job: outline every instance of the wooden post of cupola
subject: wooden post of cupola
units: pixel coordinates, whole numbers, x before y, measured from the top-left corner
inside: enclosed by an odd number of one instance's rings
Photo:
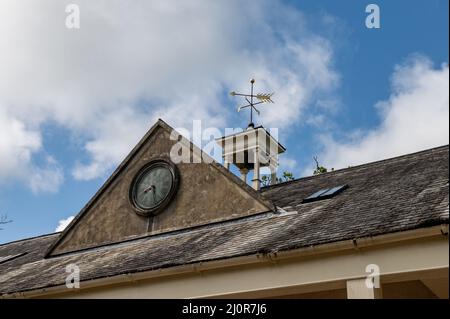
[[[253,187],[255,190],[259,190],[260,188],[261,183],[260,174],[260,154],[259,145],[256,145],[254,152],[254,171],[252,183]]]
[[[242,179],[246,184],[249,171],[253,171],[252,186],[255,190],[259,190],[261,186],[261,169],[265,167],[269,168],[271,175],[271,183],[273,184],[276,179],[276,173],[278,165],[278,155],[286,150],[263,126],[255,126],[253,122],[253,111],[260,113],[256,108],[255,105],[267,102],[274,103],[271,99],[272,94],[253,94],[253,87],[255,80],[251,79],[251,94],[243,94],[232,92],[231,96],[244,96],[249,105],[239,106],[238,111],[244,108],[250,108],[250,121],[246,129],[241,132],[236,133],[225,136],[216,140],[222,149],[222,156],[225,167],[229,169],[231,164],[235,165],[239,170]],[[259,102],[252,102],[255,97]]]

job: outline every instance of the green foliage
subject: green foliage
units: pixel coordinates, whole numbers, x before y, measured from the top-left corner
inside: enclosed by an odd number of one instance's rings
[[[283,174],[282,179],[283,177],[283,181],[290,181],[295,179],[292,172],[290,172],[284,171]]]
[[[295,178],[292,172],[284,171],[281,177],[276,176],[274,184],[276,184],[289,181],[296,179]],[[272,185],[272,180],[271,175],[263,175],[261,178],[262,187]]]
[[[264,186],[269,186],[271,183],[271,179],[270,175],[263,175],[261,178],[261,184],[264,188]]]
[[[317,166],[317,168],[315,169],[313,173],[314,175],[318,175],[324,173],[326,173],[328,171],[327,168],[326,168],[322,166]]]
[[[317,156],[313,157],[313,158],[316,164],[316,168],[313,173],[313,175],[317,175],[322,174],[328,172],[328,169],[326,167],[319,165],[319,162]],[[332,168],[331,171],[334,171],[334,168]]]

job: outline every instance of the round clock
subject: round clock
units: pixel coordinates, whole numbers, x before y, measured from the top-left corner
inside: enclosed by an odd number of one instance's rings
[[[130,198],[131,202],[138,213],[145,216],[157,214],[159,212],[168,204],[175,194],[178,187],[179,176],[176,166],[172,163],[166,160],[156,160],[149,163],[142,168],[135,177],[132,182],[130,190]]]

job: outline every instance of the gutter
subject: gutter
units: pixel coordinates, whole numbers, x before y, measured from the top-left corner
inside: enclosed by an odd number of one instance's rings
[[[199,273],[206,271],[223,268],[228,268],[252,264],[271,263],[276,263],[287,259],[308,257],[344,251],[352,250],[359,251],[360,249],[401,242],[433,237],[443,237],[448,238],[448,223],[436,226],[380,235],[373,237],[365,237],[325,244],[277,252],[259,253],[252,255],[236,257],[218,260],[207,261],[190,264],[133,273],[128,273],[114,276],[95,279],[80,282],[81,289],[69,289],[64,285],[60,285],[46,288],[42,288],[21,292],[0,295],[0,298],[30,298],[63,293],[74,292],[96,287],[135,282],[142,280],[177,275]]]

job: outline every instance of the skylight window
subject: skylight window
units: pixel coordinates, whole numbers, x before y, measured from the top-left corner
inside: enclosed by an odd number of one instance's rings
[[[26,253],[25,251],[25,253],[21,253],[13,255],[0,256],[0,264],[2,264],[6,262],[22,256],[28,253]]]
[[[330,198],[340,193],[344,190],[348,188],[348,185],[342,185],[334,187],[322,189],[303,199],[302,203],[307,203],[316,201],[324,199]]]

